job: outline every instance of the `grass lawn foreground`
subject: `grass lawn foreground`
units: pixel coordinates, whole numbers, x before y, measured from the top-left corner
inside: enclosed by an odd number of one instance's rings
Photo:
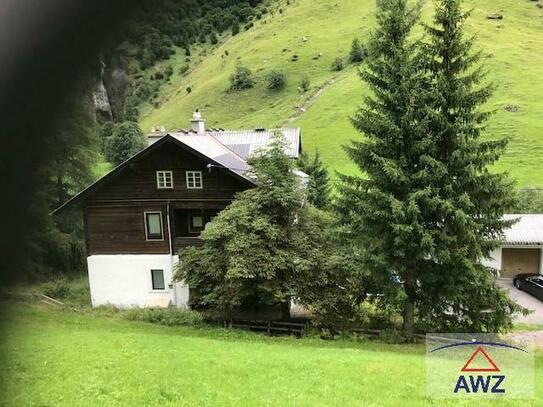
[[[47,406],[234,405],[238,406],[271,405],[322,406],[339,405],[383,406],[508,405],[543,406],[543,381],[540,373],[543,360],[543,352],[536,355],[536,398],[532,400],[457,401],[428,399],[425,395],[425,351],[423,345],[393,345],[376,342],[348,340],[324,341],[314,337],[299,339],[286,337],[272,338],[250,333],[212,328],[167,327],[103,316],[90,312],[79,313],[23,304],[3,303],[0,320],[3,325],[3,360],[0,366],[4,388],[0,394],[0,406]]]

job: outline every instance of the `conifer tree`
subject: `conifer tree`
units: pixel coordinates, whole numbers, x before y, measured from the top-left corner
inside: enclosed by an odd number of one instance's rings
[[[355,141],[345,149],[349,156],[367,176],[340,176],[343,182],[339,189],[338,209],[351,228],[353,236],[364,250],[365,265],[386,288],[392,276],[397,275],[404,281],[402,293],[405,298],[403,306],[404,328],[411,333],[413,329],[414,303],[416,292],[416,274],[423,226],[419,224],[417,204],[419,189],[413,176],[417,171],[417,163],[425,144],[424,124],[419,121],[421,97],[422,92],[418,64],[415,58],[416,45],[408,39],[419,13],[419,7],[409,7],[406,0],[383,0],[379,2],[377,14],[378,26],[372,37],[369,48],[370,54],[361,76],[374,95],[367,98],[353,119],[354,127],[365,135],[364,141]]]
[[[308,193],[308,201],[316,207],[322,209],[328,207],[330,203],[330,187],[328,171],[324,165],[317,150],[312,161],[306,153],[302,153],[298,159],[298,168],[309,176]]]
[[[482,71],[471,68],[477,59],[470,51],[472,40],[462,40],[461,25],[464,15],[444,5],[459,3],[454,0],[438,1],[435,28],[427,27],[432,41],[424,46],[410,41],[411,30],[418,17],[419,7],[409,7],[407,0],[381,0],[378,9],[378,26],[370,44],[370,58],[361,75],[373,92],[353,118],[354,126],[365,135],[364,141],[353,142],[347,149],[349,156],[364,173],[365,177],[343,176],[338,207],[364,252],[364,264],[382,284],[388,297],[401,300],[404,332],[408,338],[413,335],[416,315],[424,330],[495,331],[511,323],[510,314],[519,309],[497,288],[489,271],[479,263],[494,246],[506,224],[501,217],[512,201],[508,196],[509,183],[503,175],[490,173],[486,167],[498,159],[505,142],[482,142],[479,138],[488,114],[479,112],[479,107],[491,93],[487,87],[477,87]]]
[[[492,273],[480,263],[498,245],[504,229],[510,226],[512,222],[503,220],[503,214],[511,210],[516,201],[512,183],[505,173],[490,172],[489,167],[496,163],[506,148],[507,139],[494,140],[482,138],[490,113],[482,108],[492,94],[493,87],[485,82],[484,70],[479,63],[481,52],[473,51],[474,37],[465,37],[463,26],[470,13],[462,11],[462,0],[438,0],[435,4],[434,24],[424,26],[429,40],[421,46],[421,60],[430,85],[426,107],[428,128],[433,141],[425,155],[433,162],[434,171],[429,171],[425,182],[428,189],[433,191],[422,208],[428,215],[424,226],[431,235],[432,250],[428,253],[437,265],[438,278],[430,276],[419,280],[421,292],[419,310],[421,320],[434,328],[454,330],[496,331],[511,324],[511,313],[520,311],[496,285]],[[433,322],[438,317],[440,324]]]

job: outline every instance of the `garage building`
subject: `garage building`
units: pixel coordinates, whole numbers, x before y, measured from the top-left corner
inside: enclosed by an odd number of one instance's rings
[[[510,228],[505,231],[505,238],[502,245],[491,253],[491,257],[483,262],[486,265],[499,270],[501,278],[513,278],[516,274],[525,273],[536,273],[543,274],[543,254],[542,250],[543,246],[543,214],[532,214],[530,215],[506,215],[506,219],[519,219],[519,221]]]

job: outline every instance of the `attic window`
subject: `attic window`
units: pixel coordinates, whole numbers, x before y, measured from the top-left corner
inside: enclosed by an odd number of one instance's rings
[[[160,189],[173,189],[173,176],[172,171],[158,171],[156,172],[157,182],[157,188]]]
[[[203,188],[202,177],[202,172],[200,171],[186,171],[186,181],[187,189],[201,189]]]

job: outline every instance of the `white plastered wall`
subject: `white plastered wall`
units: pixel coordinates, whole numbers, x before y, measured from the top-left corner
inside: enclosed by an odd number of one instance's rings
[[[505,248],[530,249],[540,249],[540,253],[539,273],[543,275],[543,250],[541,250],[542,247],[539,245],[504,245],[492,251],[490,258],[482,260],[483,265],[494,268],[500,271],[502,267],[502,249]]]
[[[109,304],[120,307],[166,306],[170,304],[185,308],[188,306],[189,292],[188,287],[182,283],[172,283],[172,277],[174,268],[179,259],[178,256],[167,255],[91,255],[87,259],[92,305],[97,306]],[[152,290],[151,269],[159,269],[164,271],[165,290]]]

